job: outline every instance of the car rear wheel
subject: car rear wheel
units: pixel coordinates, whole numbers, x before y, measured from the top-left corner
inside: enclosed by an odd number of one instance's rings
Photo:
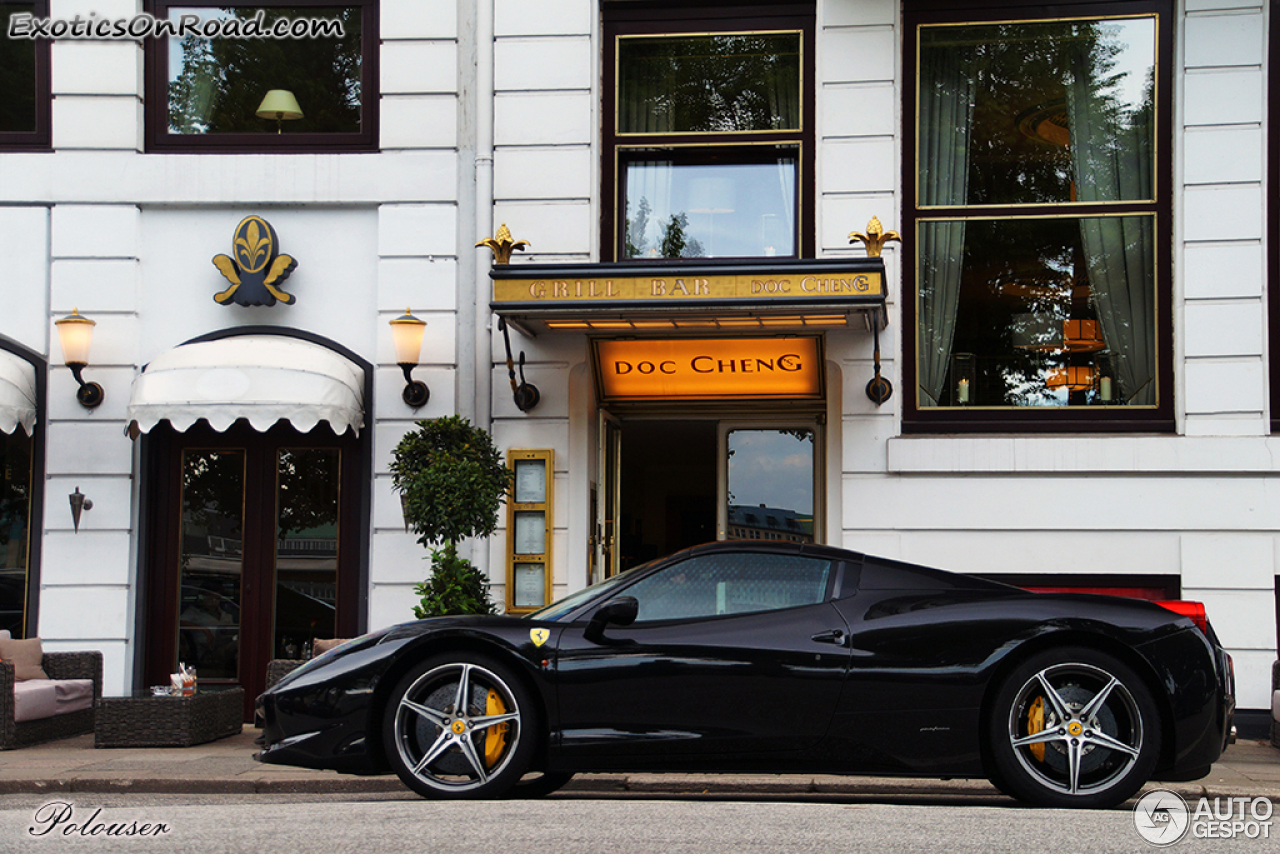
[[[426,798],[494,798],[507,794],[529,768],[537,729],[530,723],[535,710],[529,692],[504,666],[483,656],[457,654],[430,658],[403,677],[394,689],[384,715],[383,737],[387,756],[401,781]]]
[[[1003,791],[1038,806],[1100,808],[1118,805],[1138,791],[1148,778],[1158,758],[1161,737],[1159,717],[1150,692],[1134,672],[1114,657],[1086,648],[1065,648],[1038,654],[1019,666],[1005,681],[996,695],[988,730],[993,768],[992,777]]]

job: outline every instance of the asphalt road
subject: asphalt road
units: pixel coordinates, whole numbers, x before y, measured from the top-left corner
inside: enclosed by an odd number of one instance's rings
[[[540,801],[445,803],[395,797],[179,796],[10,795],[0,799],[0,852],[69,851],[119,852],[154,851],[357,854],[368,852],[445,851],[454,854],[513,852],[536,854],[717,854],[763,854],[874,850],[882,854],[919,851],[938,852],[1149,852],[1156,850],[1137,834],[1132,810],[1068,811],[1023,809],[1000,804],[915,801],[874,802],[851,799],[764,800],[711,798],[593,798],[560,796]],[[1194,839],[1188,836],[1167,851],[1268,852],[1276,850],[1276,839]],[[166,831],[160,835],[112,836],[110,832],[154,830],[160,824]]]

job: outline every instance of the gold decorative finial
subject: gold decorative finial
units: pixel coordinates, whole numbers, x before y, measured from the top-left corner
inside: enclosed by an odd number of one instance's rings
[[[522,240],[517,242],[513,242],[511,233],[505,223],[499,227],[495,237],[486,238],[476,243],[476,247],[487,246],[492,250],[495,264],[509,264],[513,250],[521,250],[530,245],[528,241]]]
[[[868,257],[880,257],[884,244],[889,241],[901,242],[901,236],[895,231],[884,232],[882,224],[874,214],[868,225],[866,234],[855,232],[849,233],[849,242],[853,243],[859,240],[865,242]]]

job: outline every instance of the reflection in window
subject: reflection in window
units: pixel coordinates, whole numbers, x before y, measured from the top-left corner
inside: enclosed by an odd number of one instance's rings
[[[1156,21],[1155,16],[1110,19],[923,26],[919,27],[917,182],[917,407],[1156,406],[1156,362],[1155,177]],[[1106,215],[1063,217],[1062,203],[1107,205]],[[1026,212],[994,218],[977,206],[1019,206]]]
[[[727,536],[731,539],[764,539],[795,542],[814,542],[814,432],[810,429],[792,429],[739,429],[729,431],[727,438],[728,468]]]
[[[921,205],[979,205],[1148,200],[1153,197],[1155,18],[922,27],[920,54],[919,188]]]
[[[726,8],[702,20],[685,20],[689,33],[652,35],[629,32],[634,22],[605,22],[609,48],[606,60],[607,108],[611,113],[605,124],[605,179],[612,226],[607,241],[616,260],[798,257],[803,244],[808,252],[800,200],[808,191],[801,180],[812,156],[803,148],[812,113],[804,69],[813,63],[802,50],[808,14],[778,14],[776,29],[736,33],[741,24]]]
[[[203,38],[193,35],[170,39],[168,59],[169,133],[187,135],[231,133],[278,134],[359,132],[361,125],[362,10],[358,7],[235,7],[170,7],[168,19],[176,21],[183,15],[197,15],[202,21],[231,18],[250,21],[259,15],[268,27],[278,20],[329,18],[341,23],[343,35],[337,38]],[[284,89],[293,93],[304,116],[278,126],[276,121],[257,117],[256,112],[267,90]]]
[[[921,406],[1013,406],[1138,405],[1155,403],[1155,283],[1152,216],[979,220],[963,223],[964,242],[956,248],[956,271],[945,257],[922,258],[919,273],[918,397]],[[935,245],[945,239],[938,234],[955,228],[955,221],[925,221],[918,227],[923,239]]]
[[[35,3],[0,3],[0,24],[4,28],[0,35],[0,90],[0,134],[11,133],[29,133],[37,130],[36,105],[37,92],[36,71],[36,40],[25,38],[9,38],[11,16],[17,14],[36,15]]]
[[[624,594],[636,597],[639,604],[637,622],[693,618],[774,610],[816,604],[823,601],[831,562],[798,556],[730,553],[693,558],[671,566],[628,587]]]
[[[627,37],[619,40],[618,133],[726,132],[795,129],[800,128],[800,33],[732,34],[686,37]]]
[[[622,180],[626,219],[625,252],[627,258],[674,258],[788,256],[796,255],[796,157],[780,156],[765,163],[683,163],[666,160],[637,160],[624,163]]]
[[[314,638],[330,639],[336,636],[337,564],[339,533],[339,497],[340,451],[335,448],[280,449],[277,460],[277,496],[275,627],[274,656],[280,658],[306,658]]]
[[[0,433],[0,567],[0,629],[8,630],[13,637],[24,637],[25,611],[29,565],[29,537],[32,479],[32,440],[19,425],[10,433]]]
[[[188,450],[183,455],[182,504],[178,661],[196,668],[200,679],[225,681],[238,679],[241,599],[241,579],[243,575],[243,520],[245,464],[243,451]]]

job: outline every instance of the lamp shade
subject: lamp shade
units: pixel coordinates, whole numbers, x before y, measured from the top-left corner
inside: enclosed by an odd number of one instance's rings
[[[1105,344],[1099,331],[1099,325],[1096,320],[1088,319],[1072,319],[1064,321],[1064,331],[1063,336],[1065,348],[1071,352],[1093,352],[1103,349]]]
[[[1070,391],[1085,391],[1093,388],[1096,373],[1093,366],[1068,366],[1053,369],[1046,375],[1046,386],[1052,389],[1066,388]]]
[[[256,112],[257,116],[264,119],[291,120],[303,118],[303,114],[295,97],[290,90],[269,90],[264,97]]]
[[[64,358],[65,365],[88,365],[91,340],[95,321],[79,315],[78,310],[73,308],[72,314],[55,322]]]
[[[407,307],[405,314],[390,321],[397,364],[402,365],[417,365],[419,360],[421,345],[425,333],[426,322],[413,316]]]

